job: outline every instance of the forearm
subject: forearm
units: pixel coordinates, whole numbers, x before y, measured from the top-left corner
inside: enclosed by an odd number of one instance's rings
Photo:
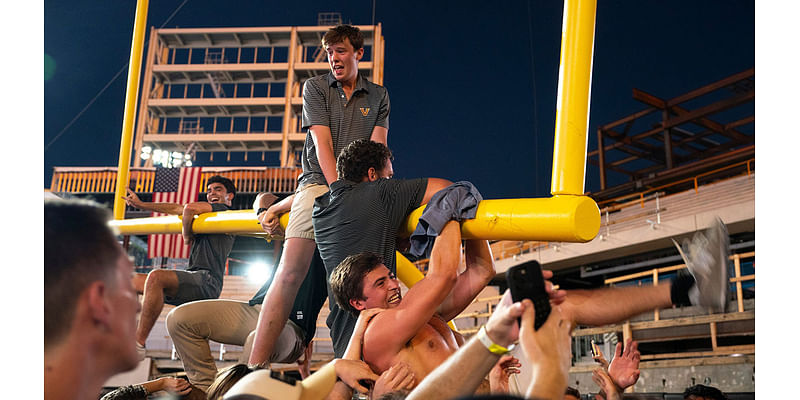
[[[269,207],[276,215],[280,215],[290,211],[293,204],[293,199],[294,201],[295,194],[291,194],[293,195],[288,196],[279,202]],[[267,207],[266,205],[262,207]]]
[[[328,185],[337,180],[336,161],[336,156],[334,153],[331,132],[329,127],[325,126],[314,125],[310,129],[314,141],[317,160],[322,171],[327,181]]]
[[[439,308],[439,312],[445,320],[452,319],[464,310],[472,301],[486,286],[496,274],[490,247],[487,240],[467,240],[465,247],[466,269],[458,277],[456,283],[447,298]]]
[[[182,215],[184,206],[176,203],[166,203],[144,202],[140,202],[135,205],[135,207],[141,209],[159,213],[174,215]]]
[[[194,234],[192,228],[193,221],[196,214],[189,210],[184,209],[182,216],[182,234],[184,238],[188,237],[192,237]]]
[[[409,395],[407,399],[453,398],[473,394],[480,385],[484,382],[484,378],[498,361],[500,356],[488,351],[482,343],[478,342],[476,338],[472,338],[454,354],[427,376],[423,380]]]
[[[164,386],[164,378],[160,378],[158,379],[152,380],[141,384],[141,386],[145,389],[148,394],[151,394],[158,391],[163,390]]]
[[[336,359],[334,359],[304,380],[300,381],[300,383],[303,387],[304,398],[315,398],[320,399],[330,394],[337,382],[337,376],[335,368]]]

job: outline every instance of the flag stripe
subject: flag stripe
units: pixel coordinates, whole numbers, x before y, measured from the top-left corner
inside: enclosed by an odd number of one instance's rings
[[[153,201],[183,204],[197,201],[202,167],[192,167],[190,168],[180,168],[179,178],[177,180],[174,171],[157,170],[156,179],[162,178],[160,182],[154,182],[154,187],[157,187],[164,192],[154,192]],[[182,236],[177,234],[158,234],[149,236],[148,257],[188,258],[190,250],[189,246],[184,245]],[[162,216],[167,214],[153,213],[152,216]]]

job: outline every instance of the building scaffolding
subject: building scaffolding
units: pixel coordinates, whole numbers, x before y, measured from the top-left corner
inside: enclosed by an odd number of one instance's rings
[[[302,86],[306,79],[329,72],[320,40],[330,26],[307,26],[303,27],[268,27],[151,29],[134,144],[135,158],[134,167],[142,167],[143,160],[139,156],[144,146],[171,152],[210,152],[213,160],[213,152],[254,152],[268,152],[279,152],[281,167],[295,167],[306,136],[301,130]],[[380,24],[373,26],[358,26],[364,35],[365,56],[359,63],[359,72],[368,79],[379,84],[383,83],[384,40]],[[145,167],[152,166],[152,158],[145,161]]]

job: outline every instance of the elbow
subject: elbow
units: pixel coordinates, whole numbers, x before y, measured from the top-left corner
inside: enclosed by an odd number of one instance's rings
[[[193,216],[201,213],[201,212],[198,207],[193,204],[186,204],[183,208],[182,215],[185,217],[193,217]]]

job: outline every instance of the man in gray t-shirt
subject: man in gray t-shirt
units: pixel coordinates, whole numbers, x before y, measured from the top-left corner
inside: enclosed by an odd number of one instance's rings
[[[211,176],[207,182],[207,201],[189,203],[185,205],[174,203],[142,202],[134,192],[129,189],[125,201],[130,206],[155,212],[182,216],[183,225],[182,234],[185,243],[191,245],[188,268],[184,270],[155,269],[148,274],[135,274],[133,281],[137,292],[144,294],[141,313],[136,336],[137,348],[141,360],[145,355],[145,342],[163,308],[164,303],[178,305],[192,301],[218,298],[221,293],[226,260],[234,244],[235,236],[226,234],[195,234],[192,230],[192,223],[195,215],[209,212],[228,211],[236,190],[232,180],[219,176]]]
[[[342,152],[337,162],[338,180],[332,184],[330,192],[316,199],[313,215],[313,223],[318,246],[328,277],[337,265],[348,256],[367,251],[381,255],[391,273],[396,273],[395,254],[396,233],[409,213],[421,205],[427,203],[433,194],[449,185],[451,181],[435,178],[423,178],[407,180],[390,179],[393,175],[390,150],[382,144],[366,140],[359,140],[346,147]],[[327,320],[336,357],[342,357],[352,333],[356,318],[338,306],[328,285],[330,314]]]
[[[358,64],[364,54],[363,37],[359,29],[349,25],[341,25],[329,30],[322,39],[322,46],[327,53],[331,73],[306,80],[303,90],[302,128],[308,131],[301,159],[303,171],[298,180],[298,188],[294,194],[262,211],[258,209],[259,219],[265,232],[276,234],[280,215],[289,212],[289,222],[286,228],[284,249],[275,280],[276,284],[271,286],[264,301],[249,363],[260,366],[266,362],[286,321],[299,287],[308,270],[316,246],[311,216],[314,199],[328,191],[328,185],[336,180],[336,157],[343,147],[357,139],[369,139],[386,144],[388,131],[389,101],[386,89],[365,79],[358,71]]]

